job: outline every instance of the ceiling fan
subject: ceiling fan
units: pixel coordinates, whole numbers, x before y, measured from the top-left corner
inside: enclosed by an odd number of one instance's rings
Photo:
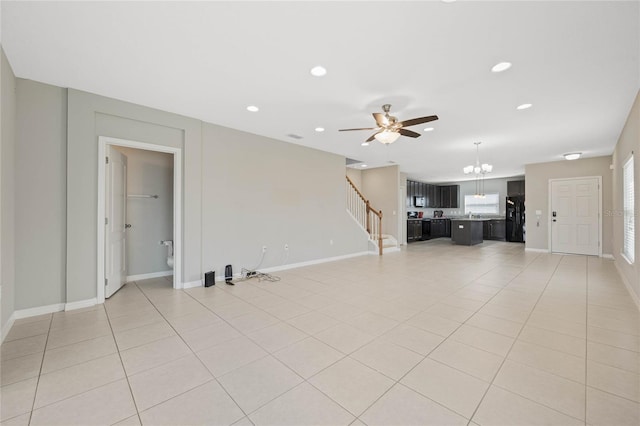
[[[378,127],[370,128],[341,129],[338,131],[371,130],[376,130],[376,132],[366,140],[365,144],[376,139],[384,144],[390,144],[396,141],[401,135],[416,138],[421,136],[419,133],[406,129],[408,127],[437,120],[439,118],[435,115],[423,117],[402,121],[398,121],[396,117],[389,115],[391,107],[390,103],[382,106],[384,113],[372,113]]]

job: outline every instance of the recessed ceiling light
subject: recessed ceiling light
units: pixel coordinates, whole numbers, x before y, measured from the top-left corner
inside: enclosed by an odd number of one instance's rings
[[[517,106],[518,111],[519,110],[524,110],[529,108],[532,107],[532,104],[528,103],[527,103]]]
[[[313,76],[320,77],[321,77],[327,74],[327,69],[319,65],[314,67],[310,70],[310,72]]]
[[[258,107],[254,105],[250,105],[249,107],[248,105],[246,109],[251,112],[258,112],[259,110],[259,108]]]
[[[361,146],[369,146],[370,144],[371,143],[364,141],[366,142],[361,143]]]
[[[491,71],[495,73],[503,72],[504,71],[510,68],[513,65],[509,62],[500,62],[492,67]]]
[[[427,127],[429,128],[425,128],[424,131],[427,132],[433,131],[435,129],[432,127]]]
[[[317,132],[324,132],[325,130],[325,128],[321,127],[316,127],[315,130]]]
[[[366,164],[361,164],[360,166],[361,168],[365,168],[369,166]]]
[[[564,158],[567,160],[575,160],[580,158],[581,154],[580,152],[575,152],[577,153],[570,153],[564,154]]]

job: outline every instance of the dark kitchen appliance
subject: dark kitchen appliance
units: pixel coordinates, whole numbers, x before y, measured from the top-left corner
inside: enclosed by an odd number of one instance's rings
[[[434,218],[442,218],[443,216],[443,210],[434,210],[433,215]]]
[[[525,232],[525,200],[523,196],[506,197],[506,241],[513,242],[525,242],[526,233]]]

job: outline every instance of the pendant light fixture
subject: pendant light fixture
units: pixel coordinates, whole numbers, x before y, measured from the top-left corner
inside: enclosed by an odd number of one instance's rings
[[[492,172],[493,166],[489,164],[485,163],[481,164],[479,160],[479,146],[482,142],[474,142],[474,145],[476,145],[476,161],[475,165],[470,165],[463,168],[464,174],[468,174],[475,173],[476,189],[474,196],[478,198],[485,198],[484,187],[484,178],[485,174]]]

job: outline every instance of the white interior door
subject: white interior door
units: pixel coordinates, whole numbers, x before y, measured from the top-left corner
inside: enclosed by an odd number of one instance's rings
[[[105,243],[105,298],[111,297],[125,283],[126,271],[125,251],[126,245],[126,205],[127,159],[125,155],[108,145],[107,150],[107,161],[105,171],[105,211],[106,222]]]
[[[555,180],[551,182],[551,252],[591,255],[599,255],[600,234],[599,223],[599,178],[585,178],[579,179]]]

